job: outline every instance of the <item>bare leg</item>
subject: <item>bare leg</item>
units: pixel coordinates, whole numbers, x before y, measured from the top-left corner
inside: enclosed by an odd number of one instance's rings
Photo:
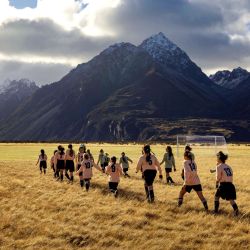
[[[196,192],[199,198],[203,204],[205,209],[208,210],[208,207],[207,202],[204,196],[203,195],[202,191],[198,191]]]
[[[185,186],[183,186],[179,194],[178,204],[179,208],[181,206],[183,202],[183,198],[186,192]]]

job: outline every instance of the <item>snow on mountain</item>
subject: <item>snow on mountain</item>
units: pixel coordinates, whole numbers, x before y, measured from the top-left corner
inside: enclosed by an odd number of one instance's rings
[[[171,41],[161,32],[157,34],[150,37],[142,42],[142,44],[138,47],[140,47],[145,50],[155,59],[159,62],[159,63],[172,65],[176,67],[180,67],[183,69],[187,67],[191,60],[190,59],[187,54]]]
[[[239,68],[234,69],[231,71],[227,70],[219,71],[214,74],[209,76],[210,79],[217,84],[226,88],[232,89],[237,87],[238,85],[249,77],[250,77],[250,73],[246,70],[241,68],[242,67],[237,67]]]

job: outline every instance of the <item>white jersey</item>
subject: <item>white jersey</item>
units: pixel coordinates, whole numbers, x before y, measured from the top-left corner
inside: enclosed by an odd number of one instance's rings
[[[195,162],[194,161],[186,160],[185,159],[183,168],[184,170],[184,184],[187,185],[198,185],[200,184],[200,180],[197,173],[197,166]]]
[[[39,161],[47,161],[47,156],[48,155],[44,154],[43,157],[41,153],[39,156]]]
[[[232,168],[228,165],[224,163],[219,164],[216,168],[216,180],[219,182],[231,182],[232,184],[233,180],[233,173]]]

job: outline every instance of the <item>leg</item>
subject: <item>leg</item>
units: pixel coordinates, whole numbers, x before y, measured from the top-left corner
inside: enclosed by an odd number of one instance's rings
[[[40,163],[40,174],[42,174],[42,165]]]
[[[236,200],[230,200],[230,203],[232,206],[233,207],[235,216],[237,216],[239,212],[238,207],[235,201]]]
[[[44,168],[44,174],[46,174],[46,168]]]
[[[60,172],[60,178],[62,182],[63,180],[63,171],[65,170],[61,169]]]
[[[149,186],[148,187],[149,196],[148,194],[148,200],[150,203],[154,202],[154,195],[153,184]]]
[[[83,189],[84,183],[84,181],[83,176],[79,176],[80,178],[80,185]]]
[[[186,190],[185,186],[183,186],[179,194],[178,203],[179,208],[181,205],[182,205],[184,196],[186,192]]]
[[[87,193],[89,191],[90,185],[90,179],[86,179],[84,180],[85,182],[85,186]]]
[[[196,191],[197,194],[202,203],[203,203],[205,210],[208,210],[208,207],[207,202],[204,196],[203,195],[202,191]]]
[[[74,179],[73,173],[74,172],[70,172],[70,180],[72,184]]]
[[[148,186],[145,182],[144,184],[146,195],[147,201],[149,198],[149,191]]]
[[[169,183],[169,172],[167,172],[167,169],[165,169],[166,173],[166,182]]]

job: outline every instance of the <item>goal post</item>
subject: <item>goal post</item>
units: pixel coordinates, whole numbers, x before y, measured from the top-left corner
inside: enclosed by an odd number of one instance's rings
[[[177,153],[177,157],[181,156],[184,152],[186,144],[187,145],[191,146],[192,150],[194,151],[195,155],[202,156],[215,156],[219,151],[223,151],[224,153],[228,154],[227,142],[224,136],[208,135],[210,136],[194,135],[177,135],[176,142]]]

